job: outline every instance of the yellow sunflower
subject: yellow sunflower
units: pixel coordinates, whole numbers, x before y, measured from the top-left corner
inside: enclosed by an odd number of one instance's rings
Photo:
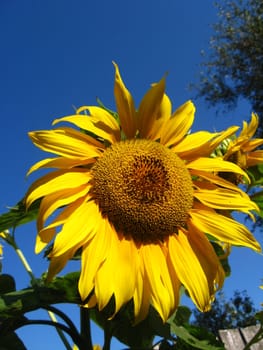
[[[238,137],[234,137],[229,139],[229,143],[227,147],[227,151],[224,156],[224,159],[227,160],[232,161],[239,165],[243,169],[245,169],[263,162],[263,150],[254,150],[259,146],[263,145],[263,138],[253,138],[257,130],[259,121],[258,116],[252,112],[251,120],[249,124],[244,121],[243,124],[243,128]]]
[[[28,173],[41,168],[57,168],[33,183],[27,194],[26,200],[28,208],[36,199],[42,198],[37,223],[38,233],[36,243],[37,254],[54,239],[47,280],[52,280],[81,247],[81,273],[79,283],[79,292],[86,307],[98,306],[101,311],[114,297],[115,315],[128,301],[133,301],[135,321],[139,321],[147,315],[151,304],[165,321],[177,307],[179,302],[179,289],[183,285],[198,308],[204,311],[209,309],[216,290],[222,286],[224,279],[223,269],[209,239],[229,244],[249,247],[260,252],[260,246],[247,228],[230,217],[228,211],[238,211],[246,213],[259,209],[240,188],[215,174],[222,172],[232,172],[247,177],[246,173],[237,165],[219,158],[211,158],[210,154],[222,141],[237,131],[239,127],[231,127],[222,133],[212,133],[204,131],[188,134],[194,120],[195,107],[190,100],[173,112],[170,100],[165,93],[165,78],[150,87],[136,110],[132,96],[124,84],[116,64],[114,92],[118,118],[104,108],[93,106],[85,106],[78,109],[75,114],[55,120],[53,124],[66,123],[55,129],[30,132],[29,136],[35,145],[44,151],[55,153],[58,157],[44,159],[33,166]],[[52,221],[50,215],[58,213]],[[68,123],[78,128],[69,127]]]

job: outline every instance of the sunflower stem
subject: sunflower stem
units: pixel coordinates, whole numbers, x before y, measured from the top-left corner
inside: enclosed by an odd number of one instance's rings
[[[104,341],[103,350],[110,350],[111,339],[112,337],[112,328],[110,324],[108,323],[106,323],[104,329]]]
[[[84,340],[85,344],[85,348],[79,350],[93,350],[93,348],[91,336],[91,331],[90,322],[89,309],[84,307],[80,307],[80,331],[81,335]]]
[[[62,330],[58,327],[56,327],[57,322],[58,324],[56,317],[54,313],[48,310],[49,311],[47,311],[50,318],[52,322],[53,322],[57,332],[66,349],[67,350],[72,350],[72,348],[68,342]]]
[[[20,259],[20,260],[25,268],[31,279],[32,286],[37,284],[37,281],[30,266],[27,261],[22,251],[18,248],[16,244],[15,245],[14,247],[17,254]]]
[[[64,332],[68,334],[76,345],[78,346],[79,350],[85,349],[82,339],[78,333],[76,333],[69,328],[63,324],[59,323],[56,320],[55,322],[47,320],[23,320],[23,321],[16,324],[14,322],[10,324],[9,325],[9,321],[4,321],[2,325],[2,330],[0,331],[7,330],[9,331],[7,332],[14,331],[22,327],[29,325],[43,325],[52,326],[56,328],[56,330],[59,329],[62,333]],[[66,340],[64,344],[67,350],[72,350],[72,348],[68,342],[66,338],[64,339]]]

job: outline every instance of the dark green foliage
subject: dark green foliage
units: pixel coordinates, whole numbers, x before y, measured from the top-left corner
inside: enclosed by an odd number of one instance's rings
[[[204,97],[210,106],[216,106],[223,104],[230,108],[235,106],[240,96],[250,102],[253,111],[259,115],[261,121],[263,121],[263,86],[262,82],[263,78],[263,2],[256,0],[235,0],[216,3],[218,10],[218,22],[213,25],[214,34],[210,41],[210,54],[206,57],[202,67],[199,83],[195,85],[199,97]],[[263,132],[262,122],[258,135],[262,136]]]
[[[8,212],[1,214],[0,219],[0,232],[9,229],[13,229],[20,225],[25,224],[34,220],[37,218],[39,208],[41,199],[36,201],[29,207],[31,208],[26,209],[25,201],[26,200],[22,199],[14,206],[10,208]]]
[[[12,332],[4,336],[0,336],[0,350],[26,350],[26,348],[21,340],[14,332]]]
[[[0,294],[3,294],[15,291],[16,290],[16,286],[14,278],[11,275],[7,274],[0,274]]]
[[[253,302],[249,296],[248,296],[246,291],[241,292],[239,291],[235,291],[233,296],[230,300],[226,300],[222,291],[217,294],[218,295],[214,302],[210,311],[205,313],[202,313],[197,310],[193,310],[194,321],[192,323],[193,325],[198,326],[204,328],[217,336],[219,330],[223,329],[227,329],[243,327],[257,324],[257,320],[255,317],[256,310],[254,306]]]

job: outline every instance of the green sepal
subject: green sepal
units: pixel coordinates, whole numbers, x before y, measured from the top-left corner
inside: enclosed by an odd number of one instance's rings
[[[120,121],[118,113],[106,107],[103,103],[98,97],[97,99],[96,99],[99,106],[99,107],[103,109],[113,116],[113,117],[118,123],[119,125],[120,123]]]
[[[258,186],[263,185],[263,164],[258,164],[258,165],[251,167],[246,170],[250,178],[251,182],[250,187]]]

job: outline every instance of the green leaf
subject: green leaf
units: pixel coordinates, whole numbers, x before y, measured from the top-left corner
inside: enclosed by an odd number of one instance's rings
[[[130,303],[121,309],[113,319],[109,319],[109,315],[106,310],[98,311],[98,309],[94,308],[90,310],[90,315],[93,321],[103,329],[107,328],[112,330],[112,335],[120,341],[133,349],[138,349],[142,350],[151,348],[154,337],[159,336],[167,339],[171,339],[170,326],[167,322],[164,324],[157,312],[151,307],[148,315],[146,319],[135,325],[133,323],[133,305],[131,301]]]
[[[69,273],[62,277],[57,277],[49,284],[48,285],[51,289],[52,290],[58,290],[59,292],[63,292],[64,296],[68,301],[69,302],[76,302],[79,304],[81,304],[80,296],[78,290],[78,283],[80,275],[79,271],[75,272],[73,272]]]
[[[14,207],[10,208],[9,212],[4,213],[0,217],[0,232],[11,228],[14,228],[20,225],[27,223],[36,219],[38,212],[40,204],[40,200],[35,201],[30,207],[29,209],[26,209],[24,199],[23,199],[17,203]]]
[[[179,306],[176,311],[174,317],[174,323],[176,319],[176,323],[178,324],[183,324],[188,323],[192,312],[188,307],[184,306]]]
[[[171,317],[168,321],[171,327],[171,332],[177,336],[176,345],[176,349],[194,349],[217,350],[222,350],[224,349],[218,341],[214,335],[199,327],[193,326],[188,323],[191,312],[187,307],[181,306],[183,307],[179,307],[174,316]]]
[[[57,277],[48,285],[41,285],[41,280],[35,289],[29,288],[13,292],[0,295],[0,319],[11,318],[15,318],[27,312],[35,310],[47,305],[62,303],[68,303],[81,304],[81,300],[78,291],[78,283],[79,273],[71,273],[62,277]]]

